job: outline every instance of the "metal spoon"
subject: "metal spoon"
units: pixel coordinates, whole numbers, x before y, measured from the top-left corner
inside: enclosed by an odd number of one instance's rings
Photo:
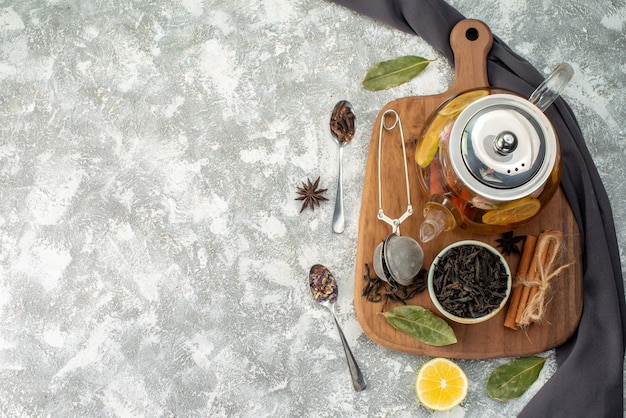
[[[319,264],[312,265],[309,275],[309,284],[312,295],[315,301],[329,309],[333,317],[339,333],[347,360],[354,388],[357,392],[366,389],[366,382],[356,361],[351,351],[335,314],[334,307],[338,294],[338,288],[336,280],[330,271],[325,267]]]
[[[352,105],[348,101],[342,100],[336,104],[332,112],[330,122],[330,130],[333,137],[338,146],[338,153],[339,169],[335,207],[333,217],[332,225],[334,233],[342,233],[345,227],[345,223],[343,197],[342,183],[343,179],[343,170],[342,165],[343,147],[351,141],[355,132],[356,126],[356,118],[354,114]]]

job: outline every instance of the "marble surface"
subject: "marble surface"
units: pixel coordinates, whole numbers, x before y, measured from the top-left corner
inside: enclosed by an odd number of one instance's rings
[[[363,174],[372,124],[381,106],[395,98],[444,92],[453,78],[450,64],[420,38],[405,34],[323,0],[184,0],[173,2],[150,0],[0,0],[0,381],[0,416],[207,416],[426,417],[432,414],[418,404],[413,387],[417,370],[428,358],[393,352],[374,343],[362,331],[353,309],[353,272]],[[624,127],[626,119],[626,5],[621,1],[581,0],[456,0],[452,4],[468,17],[484,20],[493,32],[545,73],[561,61],[569,61],[577,73],[564,94],[577,116],[612,202],[623,267],[626,263],[626,177]],[[352,144],[345,149],[344,183],[347,226],[343,235],[331,233],[332,201],[301,213],[295,190],[302,181],[319,176],[329,199],[334,201],[338,153],[328,131],[328,120],[335,101],[349,99],[355,106],[360,127]],[[458,361],[470,378],[469,394],[462,406],[446,416],[515,416],[557,368],[552,356],[535,384],[523,397],[505,404],[488,398],[484,386],[489,371],[508,360]],[[325,263],[339,280],[338,318],[368,381],[369,389],[358,394],[352,389],[338,334],[328,312],[311,300],[306,280],[311,264]],[[383,92],[367,92],[359,82],[374,62],[410,54],[439,59],[411,83]]]

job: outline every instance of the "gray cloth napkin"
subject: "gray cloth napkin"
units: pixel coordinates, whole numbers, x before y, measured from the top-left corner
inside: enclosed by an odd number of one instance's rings
[[[624,350],[626,343],[626,309],[619,253],[610,202],[572,111],[562,99],[558,99],[546,112],[556,129],[561,143],[563,166],[562,187],[575,215],[581,234],[583,253],[583,312],[577,331],[566,343],[556,349],[557,370],[520,413],[521,417],[623,417],[623,378]],[[402,30],[420,36],[447,57],[453,63],[453,55],[449,42],[449,35],[454,25],[465,17],[442,0],[330,0]],[[494,43],[488,57],[488,77],[491,85],[506,88],[528,97],[543,79],[542,75],[528,62],[516,54],[494,35]]]

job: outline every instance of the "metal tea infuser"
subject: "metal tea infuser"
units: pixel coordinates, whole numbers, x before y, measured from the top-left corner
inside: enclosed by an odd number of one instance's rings
[[[383,240],[375,249],[373,261],[374,269],[378,277],[394,286],[400,285],[409,286],[422,268],[424,254],[420,245],[412,238],[400,235],[400,224],[414,213],[411,201],[405,143],[402,126],[399,114],[391,108],[383,113],[380,124],[378,144],[378,192],[379,208],[377,218],[392,227],[392,233]],[[390,131],[398,127],[402,145],[407,201],[407,210],[398,218],[392,219],[384,213],[382,205],[381,160],[381,154],[383,130]],[[387,117],[394,117],[392,125],[387,125]]]

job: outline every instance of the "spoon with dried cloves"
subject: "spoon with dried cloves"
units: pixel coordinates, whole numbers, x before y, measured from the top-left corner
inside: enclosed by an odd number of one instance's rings
[[[357,392],[366,389],[366,382],[347,342],[336,316],[334,309],[338,294],[338,288],[336,280],[330,271],[324,265],[316,264],[311,267],[309,275],[309,284],[312,295],[315,301],[329,309],[333,317],[339,333],[347,360],[354,388]]]
[[[355,133],[356,127],[356,117],[352,105],[347,100],[342,100],[337,103],[332,111],[329,125],[331,133],[338,145],[338,154],[339,168],[335,208],[333,216],[332,226],[334,233],[342,233],[345,227],[345,223],[342,185],[343,179],[343,169],[342,165],[343,153],[343,149],[352,139]]]

